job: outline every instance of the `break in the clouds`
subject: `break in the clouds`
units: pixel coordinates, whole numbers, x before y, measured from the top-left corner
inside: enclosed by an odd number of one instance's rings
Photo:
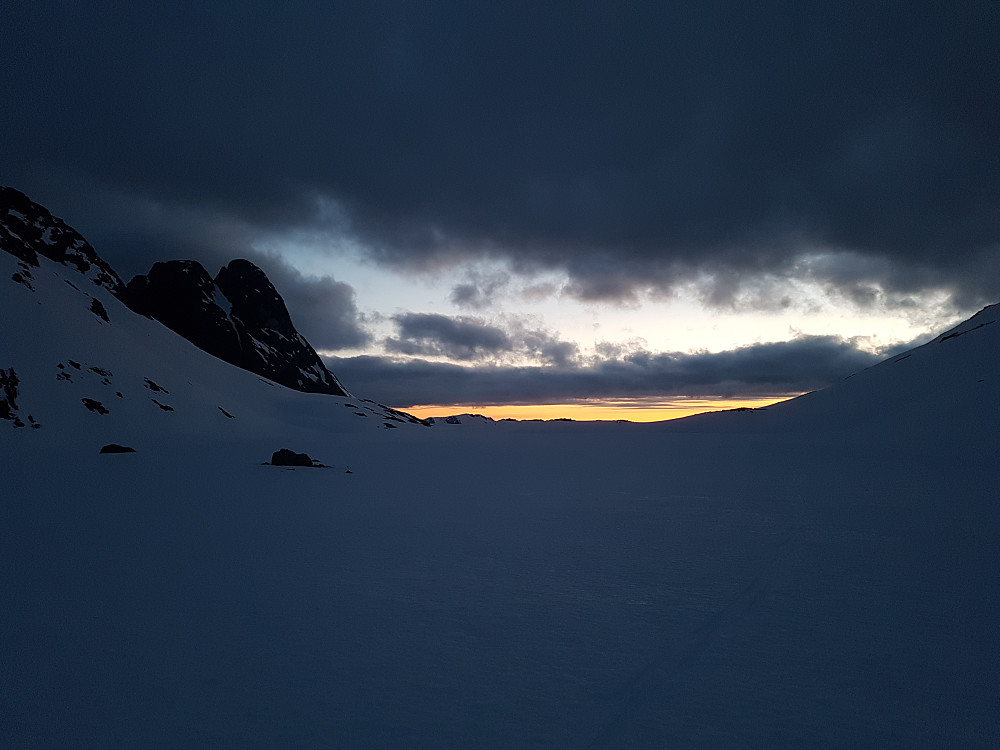
[[[485,405],[567,403],[599,400],[684,397],[725,398],[783,397],[817,389],[876,363],[881,357],[853,341],[834,336],[800,336],[790,341],[756,344],[725,352],[659,353],[613,345],[602,347],[590,361],[566,361],[558,366],[464,366],[421,359],[401,360],[370,356],[330,359],[331,365],[346,384],[362,383],[374,399],[405,408],[420,405]]]
[[[141,255],[158,244],[156,229],[96,215],[87,198],[103,189],[210,216],[203,233],[234,222],[262,235],[311,226],[350,236],[373,262],[411,269],[437,269],[475,259],[500,260],[518,274],[557,270],[569,279],[562,292],[585,301],[628,301],[695,283],[709,306],[753,298],[753,288],[808,276],[858,302],[941,291],[964,306],[1000,298],[1000,161],[994,155],[1000,135],[1000,9],[988,0],[933,3],[700,2],[638,4],[583,2],[564,7],[541,3],[329,3],[316,0],[238,7],[220,3],[117,4],[56,2],[12,4],[5,12],[1,162],[4,180],[54,208],[73,201],[97,246],[107,237]],[[453,288],[452,302],[475,312],[490,303],[490,286],[471,282]],[[339,209],[336,228],[316,211],[316,196]]]

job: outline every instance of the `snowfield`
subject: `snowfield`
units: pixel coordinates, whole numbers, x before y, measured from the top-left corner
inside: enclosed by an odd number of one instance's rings
[[[6,282],[20,265],[2,253],[0,368],[18,375],[16,410],[25,427],[0,419],[0,745],[6,748],[94,747],[327,748],[997,747],[1000,673],[1000,524],[997,419],[1000,414],[1000,329],[996,305],[936,340],[823,391],[760,411],[715,414],[667,423],[512,423],[421,426],[367,401],[294,392],[212,358],[153,321],[134,315],[108,293],[44,258],[27,285]],[[306,453],[331,467],[285,469],[262,464],[281,446]],[[137,449],[135,454],[99,455],[111,441]],[[106,308],[108,322],[90,310],[94,297]],[[86,408],[84,397],[102,403],[107,415]]]

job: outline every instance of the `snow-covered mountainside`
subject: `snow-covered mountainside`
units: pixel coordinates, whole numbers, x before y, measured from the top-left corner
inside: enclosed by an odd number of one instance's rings
[[[359,398],[298,392],[212,356],[157,322],[131,311],[121,300],[123,286],[115,274],[79,236],[33,204],[22,206],[10,200],[12,193],[7,189],[7,211],[2,224],[4,252],[0,252],[0,320],[4,321],[0,349],[0,428],[10,426],[40,433],[58,433],[96,449],[111,442],[137,447],[185,436],[205,441],[294,433],[311,424],[330,432],[393,428],[420,422],[413,417]],[[323,382],[325,370],[305,370],[305,375]],[[254,271],[234,263],[237,273],[244,271],[261,282]],[[31,437],[39,445],[45,439],[39,434]],[[281,359],[262,359],[263,367]],[[241,300],[231,291],[235,309]],[[270,334],[282,336],[278,326]],[[247,325],[240,332],[247,340]]]
[[[23,236],[57,237],[19,210],[0,263],[0,747],[666,748],[769,747],[992,748],[1000,744],[997,710],[1000,604],[1000,478],[996,450],[1000,356],[996,305],[930,342],[817,393],[757,411],[715,414],[655,424],[490,421],[467,414],[428,430],[398,412],[355,398],[295,391],[213,357],[154,320],[134,313],[119,300],[120,284],[78,238],[61,234],[56,250],[32,253]],[[306,454],[326,467],[266,465],[280,448]],[[110,443],[135,452],[100,453]]]
[[[82,288],[101,287],[139,313],[160,321],[205,351],[232,364],[296,390],[340,396],[349,395],[305,339],[296,331],[281,297],[263,272],[247,260],[234,260],[213,279],[196,261],[171,261],[155,264],[148,275],[137,276],[125,286],[115,272],[77,232],[21,193],[7,186],[0,188],[0,248],[18,260],[20,268],[11,275],[12,280],[31,290],[32,268],[38,267],[40,256],[64,266],[67,282]],[[105,310],[103,301],[90,295],[95,313]]]

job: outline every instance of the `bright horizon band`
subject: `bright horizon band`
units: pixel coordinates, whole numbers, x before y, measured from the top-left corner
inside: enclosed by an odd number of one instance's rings
[[[579,421],[606,420],[625,420],[635,422],[651,422],[675,419],[706,412],[743,408],[761,408],[787,399],[791,396],[745,399],[718,399],[696,398],[663,400],[641,399],[625,399],[559,404],[471,405],[419,405],[401,409],[420,418],[439,417],[461,414],[478,414],[498,420],[503,419],[532,420],[572,419]]]

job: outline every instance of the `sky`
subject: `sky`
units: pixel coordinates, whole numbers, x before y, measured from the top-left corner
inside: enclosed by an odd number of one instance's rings
[[[18,188],[81,231],[126,280],[164,259],[195,258],[213,273],[234,257],[250,258],[264,269],[282,294],[298,327],[352,392],[421,414],[474,410],[495,415],[663,419],[691,406],[757,404],[820,388],[926,338],[1000,298],[1000,12],[997,2],[762,3],[454,3],[428,2],[165,3],[6,3],[0,13],[0,183]]]

